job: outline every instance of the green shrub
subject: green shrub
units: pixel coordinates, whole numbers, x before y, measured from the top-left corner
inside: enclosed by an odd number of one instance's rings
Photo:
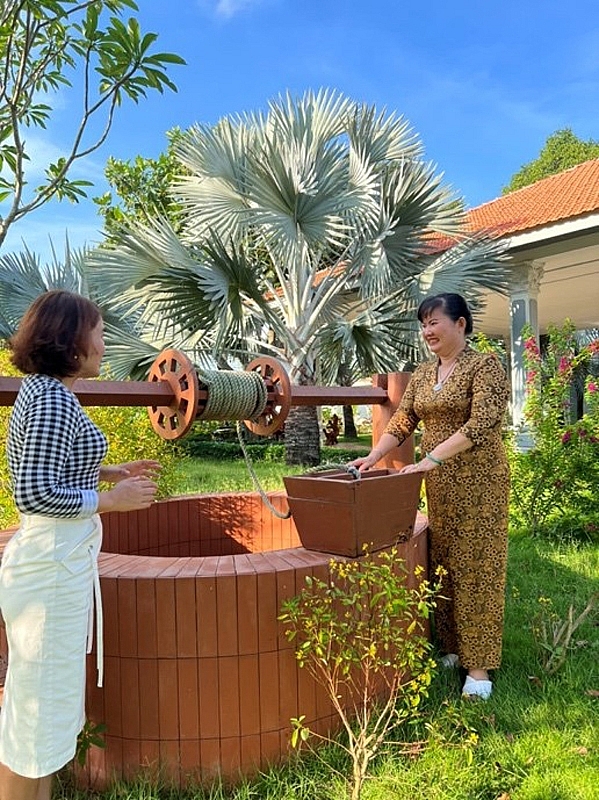
[[[11,407],[0,406],[0,434],[2,441],[2,452],[0,456],[0,530],[16,524],[18,520],[18,513],[14,505],[10,485],[10,479],[4,447],[6,442],[9,418]],[[21,375],[11,363],[8,349],[0,344],[0,375],[15,377]]]
[[[230,460],[243,458],[243,453],[239,442],[202,440],[194,437],[193,439],[184,438],[181,443],[181,448],[188,456],[201,459]],[[267,443],[261,444],[247,444],[245,446],[251,459],[255,461],[284,461],[284,445]]]
[[[230,460],[243,458],[243,453],[239,442],[220,441],[216,442],[194,437],[181,440],[181,448],[186,455],[199,459]],[[275,443],[267,440],[263,443],[246,443],[245,447],[251,460],[281,463],[285,462],[285,444]],[[321,450],[322,463],[345,463],[369,452],[369,448],[346,450],[341,446],[330,447],[323,446]]]
[[[294,643],[296,657],[300,667],[305,667],[327,694],[345,732],[345,741],[316,733],[305,726],[303,716],[292,720],[292,745],[297,746],[313,737],[337,745],[351,757],[352,773],[349,780],[351,800],[358,800],[371,762],[399,726],[416,716],[422,699],[427,696],[435,664],[432,658],[427,626],[439,588],[439,574],[434,584],[427,582],[420,567],[415,570],[417,585],[414,589],[407,587],[408,570],[393,549],[373,554],[366,552],[362,558],[342,562],[330,560],[328,580],[307,576],[304,587],[297,596],[284,601],[280,617],[288,640]]]
[[[512,517],[515,524],[537,533],[559,531],[565,528],[574,536],[578,527],[585,538],[599,529],[599,390],[599,381],[589,375],[584,382],[584,413],[580,419],[572,422],[571,407],[572,385],[576,378],[584,374],[599,351],[599,341],[595,341],[581,349],[577,349],[573,325],[568,320],[561,328],[550,327],[547,352],[542,357],[533,337],[529,335],[525,342],[525,363],[527,370],[527,396],[525,408],[525,419],[534,443],[532,449],[525,453],[512,452]]]
[[[158,482],[158,497],[167,497],[176,493],[175,472],[177,463],[183,456],[177,443],[164,440],[153,431],[146,408],[138,407],[92,407],[85,409],[90,417],[105,434],[108,440],[109,447],[105,463],[116,464],[139,459],[152,459],[161,463],[162,468]]]

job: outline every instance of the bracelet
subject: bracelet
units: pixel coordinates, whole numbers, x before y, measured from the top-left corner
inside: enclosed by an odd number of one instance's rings
[[[439,459],[431,454],[427,452],[425,457],[438,466],[442,466],[444,462],[443,460]]]

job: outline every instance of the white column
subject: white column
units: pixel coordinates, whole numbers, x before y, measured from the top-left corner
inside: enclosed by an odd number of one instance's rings
[[[513,265],[512,272],[510,294],[511,373],[513,426],[516,431],[519,445],[522,449],[528,449],[532,443],[523,423],[523,414],[526,390],[526,371],[524,363],[524,340],[521,332],[525,325],[530,326],[538,344],[539,334],[538,311],[538,296],[544,269],[544,262],[532,261]]]

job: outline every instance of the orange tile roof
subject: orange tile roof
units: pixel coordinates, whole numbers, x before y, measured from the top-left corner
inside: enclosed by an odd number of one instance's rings
[[[599,159],[593,159],[474,208],[467,212],[467,227],[474,231],[487,230],[499,236],[523,232],[599,211]]]

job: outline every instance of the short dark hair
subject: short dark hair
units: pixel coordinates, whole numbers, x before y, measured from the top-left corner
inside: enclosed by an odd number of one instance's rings
[[[440,293],[436,295],[428,297],[420,304],[417,314],[418,319],[421,323],[435,310],[440,308],[444,314],[456,322],[462,317],[466,320],[465,334],[470,334],[473,330],[473,321],[472,314],[465,299],[460,295],[456,293]]]
[[[11,361],[18,369],[27,374],[39,373],[61,378],[76,375],[78,370],[78,355],[88,355],[89,339],[91,332],[101,319],[101,312],[97,305],[83,296],[64,290],[52,290],[42,294],[31,304],[20,321],[17,331],[9,341],[12,352]]]

